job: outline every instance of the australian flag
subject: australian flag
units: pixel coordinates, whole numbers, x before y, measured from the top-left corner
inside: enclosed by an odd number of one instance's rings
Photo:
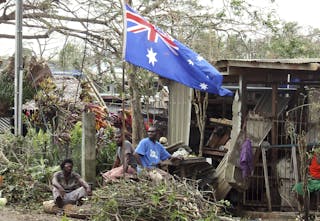
[[[228,95],[232,95],[232,92],[222,87],[223,76],[210,64],[202,57],[184,45],[150,23],[126,4],[126,31],[125,54],[125,60],[130,63],[148,70],[161,76],[178,82],[189,87],[202,91],[215,94],[222,96]]]

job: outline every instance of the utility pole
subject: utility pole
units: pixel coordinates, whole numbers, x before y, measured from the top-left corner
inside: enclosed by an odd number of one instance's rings
[[[16,23],[15,44],[15,85],[14,118],[14,132],[16,136],[22,135],[22,101],[23,93],[22,95],[23,89],[23,71],[22,50],[22,24],[23,0],[16,0],[16,12],[15,17]]]

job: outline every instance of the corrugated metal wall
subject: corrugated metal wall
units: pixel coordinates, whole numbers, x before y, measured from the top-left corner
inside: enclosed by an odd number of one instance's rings
[[[10,122],[10,118],[6,117],[0,117],[0,133],[4,133],[9,130],[10,130],[11,126]]]
[[[182,141],[188,145],[189,143],[190,126],[191,114],[191,107],[192,103],[193,89],[187,87],[181,84],[171,81],[169,87],[169,100],[168,135],[168,144],[170,145]]]

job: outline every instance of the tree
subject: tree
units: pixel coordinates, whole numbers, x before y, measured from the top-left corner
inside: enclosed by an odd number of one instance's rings
[[[14,57],[10,57],[7,61],[7,65],[0,74],[0,116],[7,116],[9,109],[13,106],[14,100]],[[24,61],[23,94],[23,102],[25,102],[33,97],[36,92],[34,87],[33,78],[34,74],[31,69],[33,64],[33,60],[29,56],[28,50],[24,50]]]
[[[62,69],[65,70],[75,69],[80,70],[82,69],[82,64],[83,56],[84,51],[79,47],[78,47],[74,44],[67,42],[62,49],[59,54],[59,64]]]
[[[195,108],[195,112],[197,121],[197,125],[200,133],[199,154],[199,156],[202,156],[203,150],[204,140],[204,136],[206,121],[207,119],[206,114],[206,110],[208,106],[208,93],[205,93],[203,97],[202,94],[200,91],[194,90],[194,97],[193,104]]]
[[[293,22],[289,22],[283,24],[282,28],[271,36],[270,41],[270,47],[269,51],[273,53],[275,58],[289,58],[310,57],[317,57],[319,53],[319,48],[313,42],[308,35],[302,35],[302,29],[297,23]],[[318,48],[318,51],[314,50]]]
[[[81,39],[86,45],[84,53],[91,52],[97,55],[95,62],[89,65],[98,64],[99,75],[104,74],[107,72],[113,74],[116,67],[121,68],[122,38],[123,34],[122,19],[122,13],[120,1],[91,1],[73,0],[59,1],[37,0],[32,1],[24,0],[24,6],[23,19],[25,28],[28,28],[30,34],[24,36],[25,39],[39,39],[64,35],[71,39]],[[222,44],[220,44],[223,39],[230,34],[254,33],[259,34],[263,33],[273,25],[272,12],[264,11],[243,0],[221,0],[222,4],[221,8],[216,9],[207,5],[201,5],[198,1],[184,0],[178,1],[168,0],[148,1],[134,1],[133,6],[142,16],[146,17],[149,21],[162,29],[183,43],[189,46],[209,60],[216,59],[221,55],[217,52]],[[14,17],[15,11],[14,4],[14,0],[8,0],[0,4],[0,25],[14,25]],[[130,84],[134,101],[133,106],[138,105],[141,95],[138,89],[142,85],[134,78],[140,71],[135,71],[134,75],[128,75],[129,81],[136,81]],[[217,38],[217,43],[213,44],[209,43],[209,47],[203,47],[202,42],[207,42],[207,38],[203,39],[203,36],[210,37],[212,41]],[[4,37],[11,38],[12,36],[5,34],[1,34],[0,37]],[[132,108],[139,110],[138,106]],[[133,128],[133,130],[138,130],[138,128]],[[133,116],[134,119],[138,116]]]

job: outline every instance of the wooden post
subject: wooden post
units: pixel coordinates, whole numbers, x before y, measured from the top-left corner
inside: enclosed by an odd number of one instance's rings
[[[243,75],[241,74],[239,77],[239,95],[241,103],[241,126],[245,123],[244,121],[247,114],[247,97],[246,99],[247,93],[247,81],[245,80]]]
[[[96,124],[95,117],[94,113],[89,112],[89,113],[84,112],[83,115],[83,119],[82,140],[82,149],[81,168],[81,172],[83,179],[89,183],[94,185],[96,180],[96,131],[95,126]]]
[[[261,146],[262,152],[263,167],[264,173],[265,182],[266,194],[268,206],[268,210],[271,211],[272,211],[271,200],[270,189],[268,177],[268,171],[266,159],[266,149],[262,147]]]
[[[276,83],[272,83],[272,119],[271,138],[271,144],[274,145],[278,144],[278,84]],[[272,147],[271,152],[271,158],[273,162],[277,162],[278,160],[278,150]],[[276,165],[277,164],[274,163],[270,164],[271,169],[270,172],[271,176],[276,176],[277,172],[276,169]],[[277,182],[276,182],[271,183],[272,187],[272,189],[278,189],[279,187],[278,183]],[[272,193],[271,199],[277,199],[275,197],[276,192],[272,191],[271,195]],[[279,203],[275,200],[274,203]]]
[[[295,183],[296,185],[299,181],[298,168],[297,159],[296,146],[292,146],[292,150],[291,150],[293,167],[294,171]],[[301,207],[299,202],[298,205],[298,210],[301,211]]]
[[[278,85],[274,83],[272,85],[272,121],[273,123],[271,132],[272,144],[273,145],[277,144],[278,142],[278,130],[277,125],[278,127],[277,121],[278,115],[277,117],[278,101],[277,97],[278,95]],[[276,153],[273,153],[277,151],[273,151],[272,155],[275,157]],[[276,160],[277,160],[277,158],[272,158]]]

